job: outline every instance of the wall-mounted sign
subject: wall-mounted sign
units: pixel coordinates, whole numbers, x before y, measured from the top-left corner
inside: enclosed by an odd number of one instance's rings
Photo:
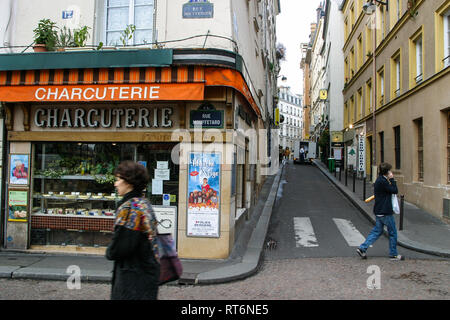
[[[190,128],[195,128],[196,126],[200,126],[203,128],[224,128],[224,110],[216,110],[213,105],[206,103],[200,106],[197,110],[190,110]]]
[[[8,195],[8,221],[23,222],[27,222],[27,213],[28,195],[28,191],[24,190],[9,190]]]
[[[174,125],[171,117],[174,111],[171,107],[152,108],[148,107],[128,108],[93,108],[89,109],[79,108],[62,108],[49,107],[45,108],[36,108],[33,115],[34,126],[44,128],[160,128],[170,128]]]
[[[157,227],[159,234],[171,234],[174,240],[175,244],[177,243],[177,206],[159,206],[155,205],[151,207],[154,209],[155,215],[159,223]]]
[[[327,100],[328,95],[328,91],[325,89],[321,89],[319,92],[320,101],[321,100]]]
[[[220,223],[220,195],[221,153],[211,153],[191,152],[189,156],[188,181],[188,193],[187,198],[188,202],[187,223],[187,236],[202,237],[219,237]]]
[[[251,118],[249,114],[247,113],[242,105],[239,105],[238,108],[238,113],[241,118],[250,126],[251,126]],[[280,117],[280,122],[282,123],[284,120],[282,114]]]
[[[213,18],[214,14],[214,4],[209,2],[208,0],[190,0],[189,2],[184,4],[183,7],[183,18],[186,19],[194,19],[209,18]]]
[[[365,137],[363,136],[359,136],[358,141],[359,146],[358,147],[359,151],[358,164],[358,171],[363,172],[365,172]]]
[[[11,154],[10,157],[9,185],[19,185],[24,186],[28,185],[29,177],[29,154]]]

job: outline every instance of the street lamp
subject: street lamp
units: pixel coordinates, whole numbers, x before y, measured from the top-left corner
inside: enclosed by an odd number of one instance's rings
[[[372,108],[372,118],[373,122],[372,135],[372,171],[371,169],[372,182],[375,182],[377,169],[376,160],[376,105],[377,82],[376,75],[376,37],[377,25],[376,27],[377,19],[377,7],[374,1],[382,5],[386,6],[387,11],[389,7],[389,1],[384,2],[377,0],[371,0],[363,5],[363,10],[365,14],[370,15],[374,14],[373,33],[373,52],[372,56],[373,74],[373,86],[372,95],[373,99]]]

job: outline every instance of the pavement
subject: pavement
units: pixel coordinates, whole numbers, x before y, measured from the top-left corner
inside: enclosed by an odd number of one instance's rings
[[[220,260],[203,260],[181,259],[183,267],[183,274],[180,279],[166,285],[191,284],[207,284],[224,283],[243,279],[257,273],[260,267],[266,244],[266,237],[273,208],[277,194],[283,167],[281,167],[276,175],[268,176],[263,186],[257,203],[251,210],[241,227],[233,249],[228,259]],[[0,254],[0,278],[50,280],[58,280],[67,281],[71,279],[71,275],[79,274],[81,281],[104,282],[110,282],[113,263],[98,255],[41,253],[18,252],[3,250]],[[432,215],[405,201],[404,212],[403,230],[398,232],[398,245],[421,252],[450,258],[450,226]],[[373,202],[368,204],[363,201],[362,180],[355,181],[355,192],[353,192],[353,183],[350,178],[347,185],[332,174],[328,170],[320,161],[314,161],[315,165],[355,206],[365,216],[374,224],[374,218],[372,212]],[[366,196],[373,194],[371,184],[366,184]],[[399,218],[396,214],[397,224]]]

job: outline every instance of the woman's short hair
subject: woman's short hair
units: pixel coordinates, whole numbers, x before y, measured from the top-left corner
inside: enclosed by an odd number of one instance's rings
[[[390,170],[392,169],[392,165],[391,165],[388,163],[381,163],[379,166],[379,175],[387,175]]]
[[[114,170],[114,175],[124,180],[131,185],[132,185],[134,190],[139,191],[143,191],[146,187],[149,181],[149,175],[147,169],[142,165],[131,160],[127,160],[120,163],[118,167]]]

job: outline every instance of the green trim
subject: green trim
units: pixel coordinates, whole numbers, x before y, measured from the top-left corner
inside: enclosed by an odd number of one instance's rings
[[[27,70],[54,69],[102,68],[139,67],[164,67],[172,65],[173,49],[138,49],[131,50],[121,49],[119,50],[81,51],[57,52],[30,53],[14,54],[0,54],[0,71]]]

